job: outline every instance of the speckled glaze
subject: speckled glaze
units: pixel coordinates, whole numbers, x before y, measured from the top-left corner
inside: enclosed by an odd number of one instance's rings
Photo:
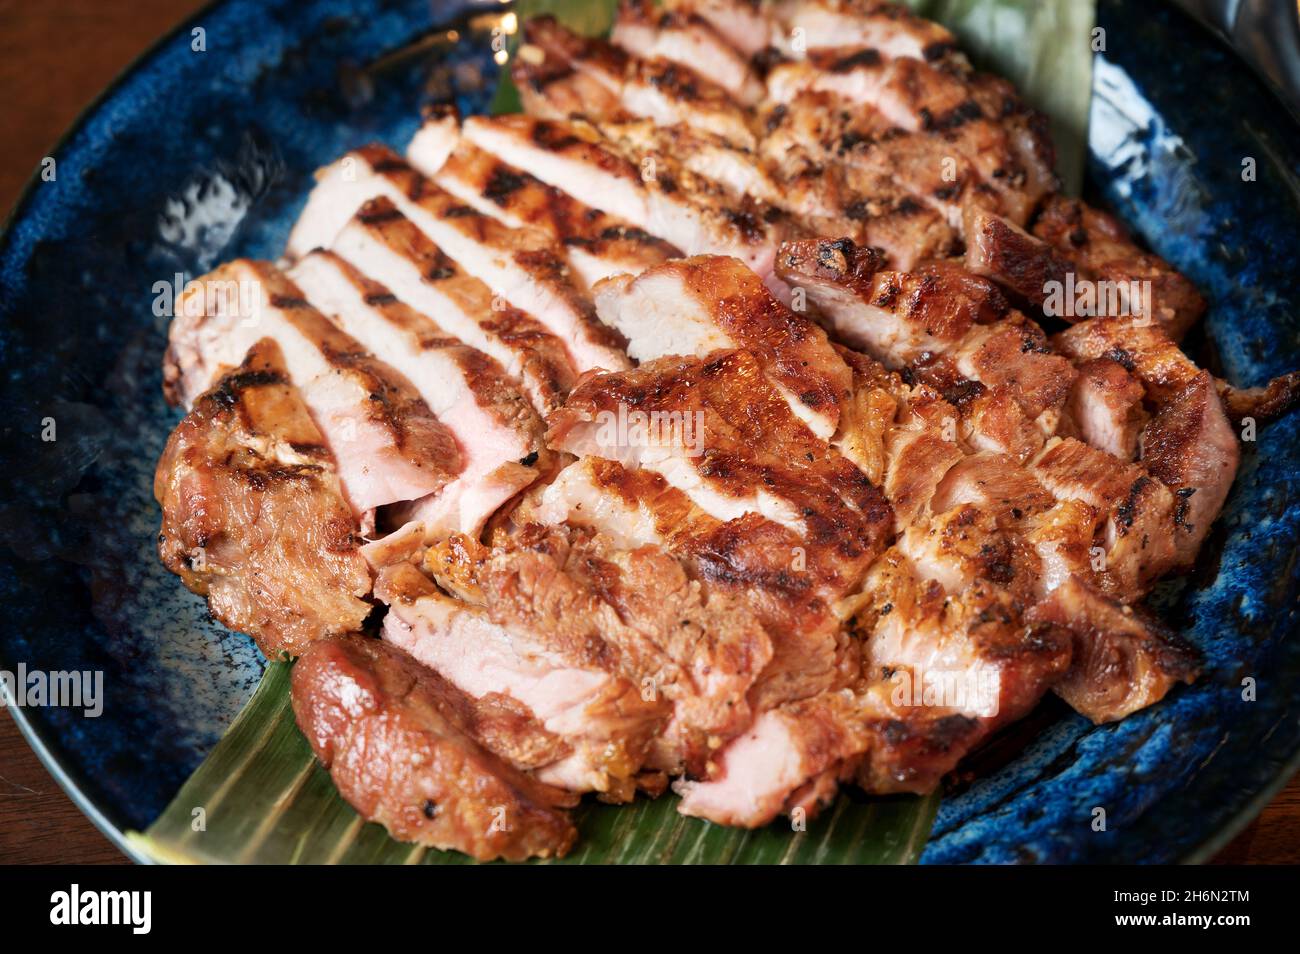
[[[179,30],[109,91],[55,152],[57,179],[33,183],[0,244],[0,594],[8,614],[0,635],[0,668],[102,669],[107,700],[98,720],[65,709],[23,709],[19,719],[46,761],[106,832],[147,826],[248,698],[262,668],[251,641],[209,621],[203,604],[158,564],[154,548],[159,516],[151,491],[153,465],[178,415],[161,398],[159,364],[168,318],[154,313],[155,283],[194,277],[228,256],[277,256],[318,166],[368,139],[402,145],[416,127],[420,102],[453,94],[467,113],[485,108],[492,74],[489,39],[465,28],[464,14],[500,5],[399,0],[355,0],[349,3],[227,0]],[[1259,430],[1221,524],[1196,575],[1160,594],[1167,616],[1205,651],[1210,665],[1201,682],[1116,725],[1096,728],[1050,700],[1011,738],[979,757],[970,778],[944,798],[924,862],[1162,862],[1202,856],[1245,821],[1300,750],[1300,720],[1290,698],[1300,684],[1300,647],[1295,639],[1300,525],[1300,414]],[[1241,385],[1300,365],[1300,316],[1293,305],[1300,282],[1300,135],[1266,91],[1209,38],[1174,11],[1104,0],[1099,14],[1109,47],[1097,64],[1090,183],[1154,247],[1194,278],[1214,304],[1196,353]],[[428,40],[436,26],[460,25],[462,41],[449,51]],[[1245,157],[1256,159],[1257,181],[1241,180]],[[1257,700],[1241,699],[1246,676],[1257,681]],[[45,418],[55,420],[56,441],[40,440]],[[1106,809],[1106,831],[1093,831],[1096,808]]]

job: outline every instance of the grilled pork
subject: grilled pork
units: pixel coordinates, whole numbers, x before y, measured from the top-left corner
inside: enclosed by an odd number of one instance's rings
[[[576,367],[620,369],[628,365],[617,337],[595,320],[590,305],[570,282],[562,254],[544,234],[531,230],[512,229],[466,205],[425,178],[394,153],[377,145],[357,150],[318,173],[318,181],[286,248],[297,258],[318,247],[328,247],[359,207],[371,198],[387,197],[403,215],[470,273],[481,279],[506,301],[529,312],[566,344]]]
[[[600,194],[602,209],[670,242],[687,254],[728,254],[741,259],[763,279],[771,274],[779,234],[770,223],[749,213],[739,212],[723,196],[704,193],[682,194],[678,180],[667,168],[661,176],[659,166],[670,162],[633,164],[588,124],[538,119],[526,116],[491,117],[471,117],[464,122],[463,135],[481,148],[531,172],[540,179],[569,193]]]
[[[375,595],[391,607],[384,624],[384,639],[405,650],[473,698],[503,692],[530,709],[543,726],[566,744],[558,759],[537,769],[539,779],[578,792],[596,791],[609,801],[627,801],[635,793],[637,776],[653,742],[669,720],[667,702],[652,693],[645,699],[642,688],[606,668],[601,653],[603,641],[584,643],[556,634],[551,627],[499,622],[483,603],[448,598],[430,578],[409,563],[397,563],[380,572]],[[477,553],[464,538],[453,538],[446,547],[431,552],[431,567],[437,569],[462,545]]]
[[[196,402],[159,467],[163,559],[270,653],[311,649],[294,696],[300,721],[347,798],[398,836],[495,858],[564,852],[574,836],[560,809],[583,791],[612,802],[661,791],[673,775],[686,814],[746,827],[824,808],[844,783],[879,792],[928,792],[969,753],[1053,691],[1094,722],[1123,718],[1196,677],[1199,655],[1142,607],[1159,578],[1191,567],[1240,465],[1235,424],[1280,414],[1300,398],[1300,374],[1243,391],[1202,372],[1176,342],[1204,305],[1189,283],[1093,208],[1059,196],[1045,124],[1004,81],[973,71],[948,32],[882,0],[669,0],[660,8],[624,2],[611,42],[578,36],[546,16],[527,23],[511,68],[527,115],[465,120],[446,109],[429,115],[402,160],[381,146],[356,151],[325,170],[289,245],[297,288],[265,266],[232,266],[275,287],[255,310],[201,308],[174,323],[166,377],[173,399]],[[1135,313],[1054,309],[1077,283],[1151,285]],[[344,404],[368,427],[366,456],[350,455],[329,412]],[[368,610],[371,561],[385,640],[322,639],[356,629]],[[530,830],[482,832],[486,798]],[[368,386],[388,397],[373,418],[359,413]],[[292,537],[268,537],[272,511],[288,515]],[[1049,339],[1037,317],[1073,322]],[[438,473],[425,488],[416,459]]]
[[[667,128],[690,129],[712,136],[733,147],[750,150],[756,143],[749,116],[730,90],[680,64],[653,55],[639,57],[602,40],[580,36],[566,29],[552,18],[543,16],[528,21],[523,33],[533,55],[519,58],[512,68],[526,111],[542,118],[565,119],[577,114],[592,119],[615,119],[622,116],[643,117]]]
[[[435,119],[425,124],[409,146],[407,155],[413,165],[447,191],[473,207],[515,228],[533,227],[546,233],[565,250],[569,264],[586,288],[611,275],[639,272],[678,254],[676,248],[631,225],[591,207],[466,142],[458,142],[458,126],[448,130],[445,119]]]
[[[459,850],[480,860],[564,856],[576,838],[576,830],[562,809],[575,803],[570,793],[541,783],[485,748],[474,735],[495,713],[458,693],[453,686],[397,649],[376,640],[346,636],[317,642],[293,668],[292,699],[297,721],[317,757],[329,771],[341,795],[365,817],[383,824],[396,838],[444,850]]]
[[[336,254],[316,250],[298,261],[288,273],[315,307],[411,381],[427,404],[455,438],[465,465],[455,479],[437,492],[415,503],[413,517],[420,520],[425,534],[453,531],[476,534],[491,515],[548,469],[552,456],[543,443],[541,419],[493,359],[451,337],[431,320],[396,299],[384,286],[368,279]]]
[[[161,561],[195,592],[206,597],[213,616],[231,628],[251,635],[268,658],[300,654],[312,641],[358,629],[369,613],[370,573],[359,551],[360,531],[345,500],[334,463],[300,393],[291,383],[281,350],[271,338],[256,342],[244,361],[194,401],[194,407],[171,435],[155,473],[154,494],[164,514],[158,544]]]
[[[467,273],[398,211],[390,201],[382,198],[367,202],[339,233],[330,249],[366,276],[386,286],[398,299],[426,316],[436,316],[436,322],[463,341],[497,360],[512,378],[518,381],[536,409],[543,414],[558,406],[578,375],[563,341],[531,316],[494,296],[486,284]]]
[[[763,85],[754,73],[745,57],[726,43],[705,17],[679,9],[659,10],[648,0],[621,0],[611,36],[612,42],[643,58],[661,57],[697,72],[706,63],[709,77],[744,105],[753,105],[763,96]]]
[[[271,337],[280,347],[288,372],[332,452],[346,496],[358,515],[389,503],[418,499],[436,492],[455,478],[464,464],[454,437],[430,410],[410,383],[313,308],[291,281],[269,264],[237,260],[190,284],[177,300],[163,376],[173,397],[187,406],[226,370],[240,365],[251,346],[264,337]]]
[[[838,426],[840,401],[849,393],[852,374],[819,327],[783,306],[747,267],[733,258],[698,257],[667,262],[634,277],[622,276],[604,281],[593,291],[598,314],[605,323],[619,330],[629,342],[628,353],[639,362],[672,355],[705,356],[719,349],[744,348],[760,358],[769,378],[796,414],[819,438],[830,439]]]

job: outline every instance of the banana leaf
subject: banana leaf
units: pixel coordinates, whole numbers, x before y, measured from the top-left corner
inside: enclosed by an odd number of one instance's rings
[[[257,691],[216,747],[145,834],[131,833],[127,838],[143,854],[161,863],[260,863],[473,864],[465,855],[422,848],[393,841],[379,825],[365,822],[337,794],[327,772],[316,761],[295,724],[289,700],[290,663],[270,663]],[[841,798],[833,809],[795,833],[788,824],[755,831],[725,828],[678,815],[673,796],[619,806],[586,803],[574,813],[580,836],[575,850],[564,859],[538,863],[567,864],[725,863],[740,864],[805,863],[911,863],[920,854],[932,822],[938,797]]]
[[[289,701],[289,663],[270,663],[255,694],[222,739],[147,832],[127,834],[140,853],[162,863],[353,863],[467,864],[467,856],[398,843],[376,824],[366,822],[342,800],[295,725]],[[724,828],[678,815],[673,795],[618,807],[587,801],[574,813],[580,836],[574,852],[552,864],[665,863],[763,864],[778,863],[912,863],[920,856],[937,808],[939,796],[874,798],[847,793],[802,832],[780,823],[756,832]],[[1014,80],[1030,103],[1050,116],[1058,149],[1058,167],[1068,189],[1077,192],[1082,177],[1091,82],[1090,34],[1096,13],[1093,0],[904,0],[917,11],[952,28],[977,64]],[[617,0],[519,0],[512,7],[520,21],[547,11],[578,31],[595,36],[609,31]],[[518,93],[503,72],[492,111],[502,113],[518,110]]]

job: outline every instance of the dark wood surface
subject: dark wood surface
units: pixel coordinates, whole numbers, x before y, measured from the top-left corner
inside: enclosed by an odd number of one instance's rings
[[[7,212],[48,150],[89,101],[157,38],[204,4],[195,0],[0,0],[0,108],[4,116],[5,147],[0,165],[0,207]],[[0,863],[126,863],[125,859],[75,806],[39,762],[7,712],[0,716]],[[1217,859],[1221,863],[1300,863],[1300,779],[1295,779]]]

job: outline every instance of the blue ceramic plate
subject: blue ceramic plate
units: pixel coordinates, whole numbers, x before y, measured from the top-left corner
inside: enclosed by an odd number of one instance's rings
[[[488,38],[470,29],[467,16],[501,6],[421,0],[226,0],[175,32],[106,93],[55,151],[54,181],[34,180],[7,227],[0,250],[0,595],[8,615],[0,634],[0,670],[102,670],[105,708],[98,719],[59,707],[16,710],[20,725],[56,777],[110,837],[151,823],[246,701],[262,669],[250,639],[224,630],[156,559],[152,469],[177,415],[161,398],[159,366],[168,318],[155,312],[161,285],[194,277],[233,255],[276,258],[307,192],[312,171],[347,149],[378,138],[400,146],[415,130],[420,102],[454,95],[463,112],[484,110],[495,75]],[[1286,779],[1300,751],[1300,722],[1292,698],[1300,686],[1297,543],[1300,532],[1300,415],[1293,414],[1257,433],[1222,521],[1195,576],[1161,593],[1168,618],[1204,650],[1210,663],[1199,683],[1120,723],[1098,728],[1052,702],[976,760],[970,779],[946,795],[923,860],[930,862],[1155,862],[1204,858],[1227,841]],[[1192,277],[1214,303],[1196,352],[1237,384],[1253,385],[1299,365],[1300,135],[1271,95],[1207,35],[1171,9],[1103,0],[1099,16],[1110,46],[1096,64],[1089,185],[1156,249]],[[460,43],[442,42],[446,26],[457,25]],[[1097,807],[1106,811],[1106,831],[1093,831]],[[1254,159],[1255,181],[1243,180],[1244,159]]]

